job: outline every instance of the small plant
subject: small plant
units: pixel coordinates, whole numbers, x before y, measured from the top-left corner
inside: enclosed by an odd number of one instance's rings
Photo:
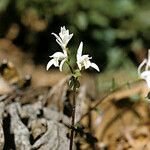
[[[55,67],[59,67],[59,70],[62,71],[64,63],[66,63],[67,64],[69,68],[71,73],[71,77],[68,84],[69,84],[70,89],[73,91],[73,102],[72,107],[73,105],[72,113],[71,118],[72,116],[71,126],[72,126],[70,138],[70,145],[69,149],[72,150],[73,146],[74,133],[75,119],[76,97],[76,93],[78,88],[79,88],[80,84],[78,79],[81,75],[81,71],[84,67],[84,69],[89,69],[87,68],[91,67],[97,70],[98,71],[100,71],[98,66],[95,63],[91,62],[92,57],[89,57],[89,55],[82,55],[83,46],[83,42],[81,42],[79,46],[77,51],[76,58],[77,69],[72,67],[70,62],[72,58],[71,59],[71,55],[68,55],[68,53],[69,49],[68,49],[67,45],[71,38],[72,38],[73,34],[69,34],[69,30],[66,30],[65,26],[64,26],[62,27],[61,27],[59,35],[52,33],[56,38],[56,42],[59,44],[63,51],[64,52],[57,52],[50,56],[51,60],[48,63],[46,69],[48,70],[53,64]]]
[[[150,69],[149,71],[150,67],[150,48],[148,51],[148,59],[144,59],[142,63],[139,65],[138,69],[138,73],[141,78],[145,80],[146,80],[148,86],[150,89]],[[144,70],[145,71],[142,71],[143,67],[145,67]]]

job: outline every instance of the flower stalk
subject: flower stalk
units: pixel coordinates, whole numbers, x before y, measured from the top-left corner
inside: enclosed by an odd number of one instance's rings
[[[69,150],[71,150],[73,149],[74,133],[75,120],[76,102],[76,93],[80,86],[78,79],[81,75],[81,72],[82,68],[87,69],[90,67],[91,67],[99,71],[99,67],[94,63],[90,61],[93,58],[88,56],[90,55],[82,55],[83,46],[83,42],[81,42],[78,48],[76,58],[76,65],[78,68],[79,69],[74,69],[71,65],[70,63],[71,57],[68,53],[69,49],[67,47],[68,42],[69,42],[73,35],[74,34],[69,34],[69,30],[65,30],[67,29],[65,27],[61,27],[60,32],[58,35],[54,33],[51,34],[54,35],[56,39],[56,41],[60,46],[61,47],[63,52],[57,52],[50,56],[50,58],[52,58],[48,63],[46,69],[48,70],[53,64],[55,67],[59,67],[59,70],[62,71],[64,63],[66,63],[68,66],[70,70],[72,76],[71,77],[68,84],[70,88],[73,92],[72,107],[71,125],[73,127],[71,130],[70,139],[70,143]]]

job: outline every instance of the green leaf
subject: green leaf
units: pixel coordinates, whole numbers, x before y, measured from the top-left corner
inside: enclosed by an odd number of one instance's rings
[[[74,91],[75,90],[76,91],[80,86],[80,84],[78,80],[76,80],[78,79],[74,77],[74,76],[72,76],[69,81],[68,84],[69,84],[69,88]]]
[[[73,72],[75,73],[71,76],[75,76],[73,77],[77,78],[81,76],[81,73],[79,69],[77,69]]]

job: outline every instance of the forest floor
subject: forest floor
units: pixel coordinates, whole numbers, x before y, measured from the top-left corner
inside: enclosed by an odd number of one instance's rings
[[[0,70],[0,84],[1,82],[0,91],[0,149],[19,149],[23,148],[27,150],[34,149],[44,150],[51,149],[65,149],[69,144],[70,112],[70,99],[72,98],[72,94],[67,85],[69,77],[66,73],[61,73],[57,70],[46,71],[44,66],[35,66],[32,61],[32,57],[23,53],[14,45],[9,41],[5,39],[0,39],[0,59],[1,63]],[[85,73],[81,79],[81,86],[77,94],[76,117],[76,121],[77,125],[75,129],[76,134],[75,141],[77,149],[88,150],[88,149],[101,150],[150,150],[150,105],[147,97],[148,90],[144,81],[136,80],[128,75],[124,75],[124,72],[120,71],[120,73],[113,74],[109,79],[115,76],[119,85],[113,89],[100,89],[98,84],[102,84],[104,82],[103,73],[100,78],[98,74],[89,73],[91,74]],[[124,80],[130,81],[127,85]]]

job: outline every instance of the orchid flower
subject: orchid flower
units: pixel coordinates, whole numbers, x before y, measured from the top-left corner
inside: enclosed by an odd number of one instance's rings
[[[54,33],[51,34],[54,35],[56,38],[56,42],[60,45],[64,52],[65,50],[66,52],[66,47],[71,38],[72,38],[73,34],[69,34],[69,30],[66,30],[65,26],[61,27],[61,29],[59,35],[58,35]]]
[[[150,48],[148,51],[148,59],[144,59],[142,63],[139,65],[138,69],[138,73],[140,77],[146,81],[149,88],[150,88],[150,69],[149,71],[150,65]],[[145,68],[143,72],[142,69],[144,67],[145,65]]]
[[[93,58],[88,56],[90,55],[82,55],[83,43],[84,42],[81,42],[77,51],[77,64],[80,71],[82,68],[82,67],[86,67],[84,68],[86,69],[90,67],[92,67],[98,71],[100,71],[98,66],[94,63],[93,63],[89,60]]]
[[[59,67],[60,71],[62,71],[63,64],[67,61],[68,55],[67,57],[67,53],[57,52],[55,53],[51,56],[49,57],[52,58],[48,63],[46,69],[48,70],[53,64],[55,67]]]

